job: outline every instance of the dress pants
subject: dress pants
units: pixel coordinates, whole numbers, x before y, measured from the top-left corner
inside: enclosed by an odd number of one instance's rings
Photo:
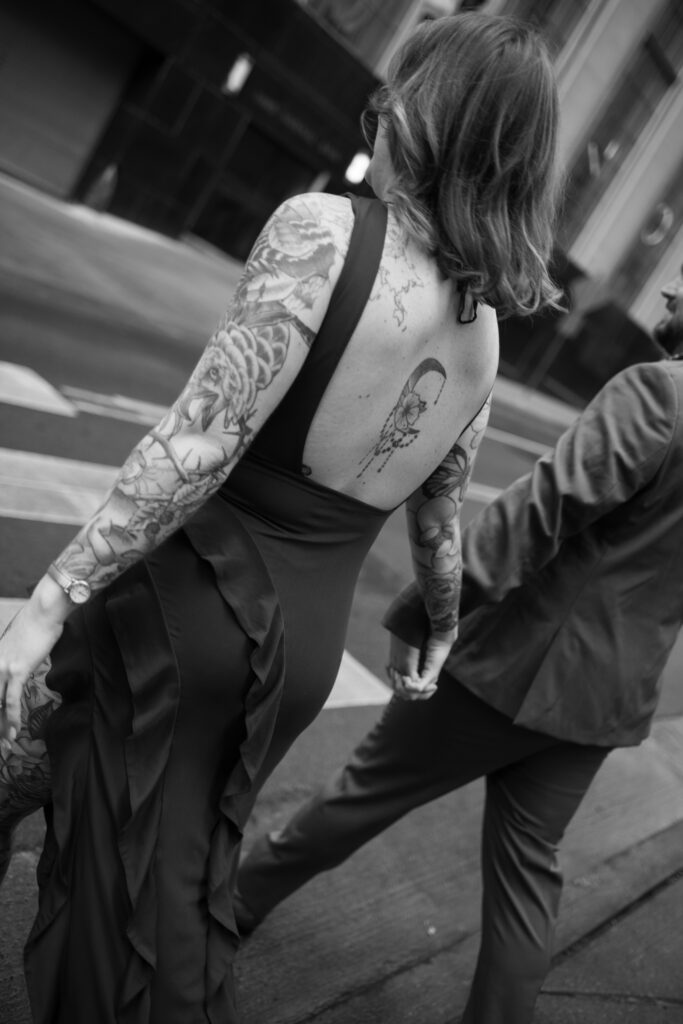
[[[394,696],[380,720],[357,747],[347,764],[305,803],[283,829],[260,838],[239,866],[235,911],[246,926],[257,924],[272,908],[317,873],[332,868],[407,812],[485,775],[487,781],[482,841],[483,894],[481,939],[477,965],[462,1024],[529,1024],[538,993],[549,968],[562,882],[556,851],[566,828],[610,748],[569,743],[518,726],[442,672],[437,693],[428,701],[407,702]]]

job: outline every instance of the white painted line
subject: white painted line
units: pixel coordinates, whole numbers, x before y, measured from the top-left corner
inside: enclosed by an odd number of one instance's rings
[[[163,247],[169,247],[169,243],[173,244],[173,240],[167,236],[130,221],[82,204],[68,203],[58,208],[74,220],[79,220],[100,231],[105,231],[112,235],[135,239],[153,243]]]
[[[99,230],[105,229],[111,234],[133,237],[152,242],[164,247],[177,247],[181,244],[167,236],[105,212],[100,212],[84,205],[65,201],[52,196],[26,183],[12,177],[2,174],[2,187],[14,190],[28,196],[33,203],[39,203],[75,220],[80,220],[94,226]]]
[[[85,400],[75,400],[74,404],[78,411],[84,413],[130,423],[136,423],[145,426],[151,426],[159,423],[158,419],[153,419],[148,415],[117,409],[114,407],[105,407],[100,404],[91,403]]]
[[[380,706],[388,703],[391,697],[391,691],[372,673],[345,650],[335,684],[325,704],[325,708],[338,708],[354,706]]]
[[[543,455],[549,450],[551,446],[504,431],[494,427],[488,426],[484,435],[484,440],[494,441],[496,443],[502,444],[538,455]]]
[[[79,525],[97,510],[112,485],[118,470],[114,467],[5,448],[0,448],[0,516],[44,522]]]
[[[389,688],[385,686],[367,669],[345,650],[336,682],[324,707],[331,709],[360,706],[380,706],[386,704],[392,696]],[[0,633],[24,604],[25,600],[13,598],[0,598]]]
[[[466,493],[466,500],[476,501],[483,504],[488,504],[496,498],[500,494],[502,489],[474,482],[469,483]]]
[[[564,429],[572,424],[580,413],[581,409],[512,380],[500,374],[495,381],[493,398],[494,406],[499,399],[505,405],[542,419]]]
[[[73,418],[78,415],[77,409],[56,389],[29,367],[7,362],[0,362],[0,402]]]
[[[105,394],[70,386],[64,386],[61,391],[73,404],[78,410],[93,414],[152,426],[158,424],[168,410],[168,406],[161,405],[114,394]]]

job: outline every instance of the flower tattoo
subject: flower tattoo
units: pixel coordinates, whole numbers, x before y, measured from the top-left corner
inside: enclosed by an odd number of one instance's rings
[[[428,374],[436,374],[440,381],[438,392],[433,400],[432,405],[437,404],[447,378],[445,369],[439,361],[430,357],[420,363],[407,380],[396,403],[384,423],[378,440],[364,458],[357,477],[362,476],[376,460],[381,460],[375,471],[381,472],[391,457],[398,449],[405,448],[412,444],[420,433],[417,424],[420,417],[428,408],[428,403],[416,388]]]

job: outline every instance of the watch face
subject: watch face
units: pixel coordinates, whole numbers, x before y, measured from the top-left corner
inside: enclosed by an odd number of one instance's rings
[[[91,592],[90,584],[86,581],[76,580],[70,584],[68,591],[69,598],[76,604],[81,604],[85,602],[89,599]]]

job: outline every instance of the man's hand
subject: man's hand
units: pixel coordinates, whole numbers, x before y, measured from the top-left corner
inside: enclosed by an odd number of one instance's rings
[[[387,674],[395,694],[407,700],[427,700],[436,692],[440,672],[450,652],[455,636],[451,635],[444,639],[430,636],[421,651],[391,634]]]

